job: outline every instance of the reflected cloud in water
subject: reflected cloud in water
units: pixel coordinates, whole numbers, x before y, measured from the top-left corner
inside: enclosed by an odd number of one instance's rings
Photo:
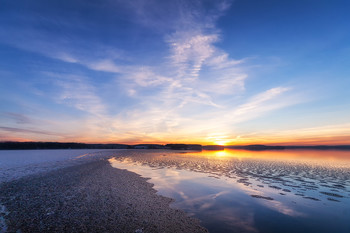
[[[348,232],[350,225],[347,221],[350,217],[350,154],[346,151],[253,151],[228,150],[222,151],[204,151],[200,152],[157,150],[127,150],[118,152],[110,161],[113,167],[129,170],[149,178],[154,185],[159,194],[174,198],[173,207],[182,209],[201,220],[204,226],[212,232],[279,232],[284,225],[284,232],[327,232],[335,230],[334,232]],[[332,217],[332,224],[325,220]]]

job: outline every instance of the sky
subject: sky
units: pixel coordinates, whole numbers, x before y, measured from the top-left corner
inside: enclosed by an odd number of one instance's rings
[[[332,1],[316,0],[234,0],[174,0],[170,1],[158,0],[72,0],[68,1],[52,0],[2,0],[0,6],[0,141],[47,141],[101,143],[192,143],[229,145],[262,143],[278,145],[282,144],[331,145],[350,144],[350,2],[337,0]]]

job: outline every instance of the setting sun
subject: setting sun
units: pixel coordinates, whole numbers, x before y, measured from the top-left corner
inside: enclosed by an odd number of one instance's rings
[[[228,144],[231,140],[228,138],[230,137],[221,133],[212,133],[211,135],[210,133],[206,139],[209,143],[216,145],[220,145],[223,146]]]

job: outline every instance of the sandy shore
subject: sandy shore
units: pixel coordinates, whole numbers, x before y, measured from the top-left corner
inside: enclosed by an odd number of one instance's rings
[[[30,176],[9,182],[0,185],[0,203],[6,207],[6,211],[2,211],[1,215],[5,218],[8,232],[15,232],[19,230],[23,232],[207,232],[207,230],[199,225],[199,221],[189,217],[182,211],[169,208],[172,199],[157,195],[151,184],[137,174],[114,168],[105,160],[100,160],[40,174]]]

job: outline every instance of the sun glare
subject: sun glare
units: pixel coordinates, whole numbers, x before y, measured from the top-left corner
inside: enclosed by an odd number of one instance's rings
[[[230,139],[229,141],[228,136],[225,135],[220,133],[215,133],[208,135],[207,140],[215,145],[219,145],[223,146],[228,144],[226,143],[229,143]]]
[[[228,155],[228,153],[224,150],[222,151],[215,151],[214,155],[218,157],[224,157]]]
[[[219,145],[224,146],[226,144],[225,141],[215,141],[215,143],[214,141],[215,145]]]

